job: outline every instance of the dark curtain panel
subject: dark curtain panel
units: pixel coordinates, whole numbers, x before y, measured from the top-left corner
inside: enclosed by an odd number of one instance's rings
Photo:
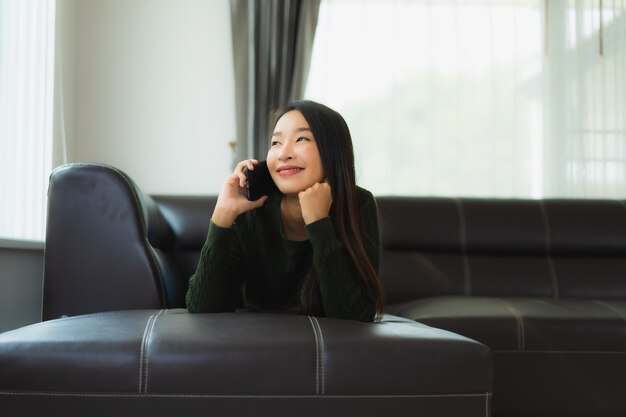
[[[232,30],[235,79],[237,137],[236,154],[237,161],[252,157],[260,159],[265,159],[269,146],[269,130],[270,114],[279,107],[294,99],[300,99],[303,95],[309,67],[319,10],[320,0],[231,0]]]

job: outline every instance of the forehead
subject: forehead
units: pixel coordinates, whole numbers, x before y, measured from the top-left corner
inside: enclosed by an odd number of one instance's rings
[[[280,117],[276,124],[274,131],[276,133],[287,133],[290,131],[305,128],[310,128],[308,123],[300,111],[296,110],[291,110]]]

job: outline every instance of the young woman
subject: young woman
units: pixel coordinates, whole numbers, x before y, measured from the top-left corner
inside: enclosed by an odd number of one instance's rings
[[[274,115],[270,150],[267,156],[267,164],[272,178],[280,191],[251,202],[245,196],[246,178],[243,169],[253,170],[259,162],[253,159],[240,162],[222,186],[212,217],[207,238],[195,273],[190,279],[186,299],[188,310],[193,313],[233,311],[238,308],[257,310],[284,311],[302,314],[368,321],[378,320],[383,313],[384,293],[377,274],[380,256],[380,242],[377,207],[373,195],[355,184],[354,156],[349,128],[342,116],[326,106],[310,101],[296,101]]]

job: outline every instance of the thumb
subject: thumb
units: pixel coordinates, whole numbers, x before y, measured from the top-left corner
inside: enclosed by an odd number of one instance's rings
[[[263,206],[269,197],[266,195],[263,196],[257,200],[250,202],[252,209],[255,209],[260,207]]]

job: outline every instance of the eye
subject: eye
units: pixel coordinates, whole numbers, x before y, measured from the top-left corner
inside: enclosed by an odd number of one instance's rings
[[[304,141],[308,141],[311,139],[304,137],[299,137],[297,140],[297,142]]]
[[[276,145],[280,144],[280,142],[276,141],[271,141],[271,142],[270,146],[273,147]]]

